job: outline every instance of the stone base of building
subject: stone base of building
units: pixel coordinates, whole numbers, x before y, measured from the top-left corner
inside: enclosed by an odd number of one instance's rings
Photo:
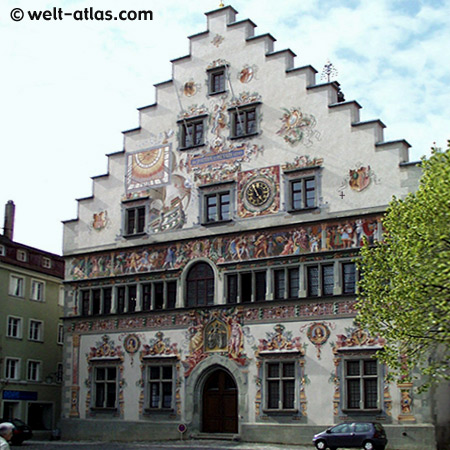
[[[180,439],[180,434],[178,430],[178,424],[170,423],[160,423],[136,422],[116,420],[105,420],[63,419],[61,423],[62,435],[62,440],[91,440],[114,441],[159,441]],[[312,439],[313,435],[324,430],[327,426],[311,425],[241,424],[238,439],[243,442],[252,442],[295,445],[312,445]],[[434,425],[384,425],[388,438],[388,449],[403,450],[436,450],[436,438]],[[184,435],[185,439],[195,438],[199,436],[199,431],[190,429],[188,425]],[[216,438],[221,438],[219,433]]]

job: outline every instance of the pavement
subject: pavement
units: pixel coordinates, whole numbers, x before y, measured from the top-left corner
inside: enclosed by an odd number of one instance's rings
[[[140,450],[144,449],[153,450],[179,450],[183,449],[188,450],[194,449],[211,450],[228,450],[232,449],[241,450],[313,450],[313,446],[271,444],[265,444],[242,442],[210,440],[188,440],[156,442],[110,442],[88,441],[36,441],[30,440],[23,443],[21,447],[12,447],[12,449],[35,450],[135,450]]]

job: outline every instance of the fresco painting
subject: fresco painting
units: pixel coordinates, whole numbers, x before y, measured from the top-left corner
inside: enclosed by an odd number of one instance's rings
[[[73,280],[79,280],[147,272],[168,269],[181,269],[191,260],[202,257],[207,258],[217,264],[233,262],[241,262],[266,258],[301,255],[336,249],[348,249],[361,247],[364,236],[371,242],[378,240],[381,218],[375,217],[366,219],[291,227],[276,231],[248,232],[230,236],[179,242],[170,246],[156,245],[130,250],[114,251],[103,254],[74,258],[68,263],[69,271],[69,277]]]
[[[287,171],[292,170],[301,169],[309,167],[322,166],[323,162],[323,158],[315,158],[311,159],[310,155],[302,155],[295,157],[293,162],[287,162],[281,167],[283,171]]]
[[[301,143],[307,147],[312,146],[314,142],[313,139],[320,140],[321,135],[319,131],[315,130],[316,124],[316,118],[312,115],[303,113],[300,107],[292,107],[290,110],[283,108],[284,113],[281,119],[282,124],[280,129],[276,133],[282,137],[286,143],[293,145]]]
[[[246,64],[241,70],[238,74],[237,77],[240,82],[244,84],[250,83],[255,77],[256,79],[256,73],[258,69],[259,68],[255,65],[251,65]]]
[[[348,175],[342,180],[342,185],[338,188],[338,192],[343,192],[349,186],[353,191],[358,192],[364,191],[365,189],[369,187],[371,183],[379,184],[379,180],[375,173],[371,168],[370,165],[365,166],[361,163],[357,163],[353,168],[349,169]]]
[[[216,34],[211,41],[211,42],[215,47],[219,47],[224,40],[224,37],[222,35]]]

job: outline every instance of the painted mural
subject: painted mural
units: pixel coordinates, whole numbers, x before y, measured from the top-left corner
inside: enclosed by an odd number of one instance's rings
[[[251,93],[248,91],[244,91],[246,92],[241,92],[238,97],[232,99],[229,104],[229,107],[237,107],[247,105],[253,103],[261,102],[262,99],[260,94],[256,92]]]
[[[281,167],[283,171],[286,171],[306,168],[308,167],[321,166],[323,163],[323,158],[315,158],[311,159],[309,155],[303,155],[299,156],[296,156],[292,162],[287,162],[283,165]]]
[[[357,248],[361,246],[365,236],[370,243],[378,240],[381,217],[369,218],[291,227],[275,231],[249,232],[224,237],[220,236],[210,239],[206,238],[178,242],[168,246],[159,244],[146,247],[73,258],[69,263],[69,279],[80,280],[148,272],[167,269],[181,269],[190,261],[197,258],[207,258],[217,264],[233,262],[240,262],[268,258],[300,255],[330,250]]]
[[[292,107],[290,110],[283,108],[284,113],[281,119],[282,124],[280,129],[276,132],[288,143],[294,145],[301,143],[306,146],[309,147],[313,145],[313,139],[320,140],[320,131],[315,130],[316,124],[316,120],[314,116],[302,112],[300,107]]]
[[[217,353],[227,357],[244,367],[248,362],[248,358],[244,352],[244,332],[241,323],[242,319],[240,310],[236,308],[226,310],[206,311],[198,310],[190,314],[190,322],[186,334],[186,342],[188,342],[187,357],[182,361],[185,371],[183,376],[188,377],[197,364],[212,354]]]
[[[181,89],[182,93],[187,97],[191,97],[201,90],[201,86],[200,84],[195,82],[195,80],[191,79],[190,80],[184,83]]]
[[[155,148],[131,153],[127,155],[126,187],[127,192],[139,190],[163,185],[169,183],[170,179],[170,144]]]
[[[317,353],[317,358],[321,360],[321,350],[323,346],[328,340],[331,332],[330,329],[334,327],[333,325],[327,322],[315,322],[310,325],[306,325],[300,328],[300,332],[301,331],[307,330],[307,336],[310,342],[316,347]]]
[[[214,46],[218,48],[224,40],[224,37],[222,35],[216,34],[211,41],[211,42]]]
[[[113,414],[123,416],[124,410],[124,394],[125,380],[123,375],[124,369],[124,354],[120,345],[116,346],[113,340],[108,335],[104,335],[101,341],[96,343],[96,346],[90,348],[90,352],[86,355],[88,371],[88,377],[85,381],[85,386],[87,387],[86,406],[86,415],[87,417],[95,415],[91,403],[92,379],[93,365],[96,363],[107,362],[109,363],[114,362],[118,371],[117,376],[119,389],[117,393],[118,397],[117,403],[119,407],[118,412]]]
[[[240,82],[244,84],[250,83],[255,77],[256,79],[256,73],[258,69],[259,68],[255,65],[251,65],[245,64],[247,65],[244,65],[240,72],[239,72],[237,77]]]
[[[108,223],[109,223],[108,214],[106,210],[105,211],[101,211],[98,213],[94,213],[93,216],[93,220],[91,225],[93,230],[97,231],[100,231],[107,227]]]
[[[374,172],[369,165],[365,166],[361,163],[357,163],[353,168],[349,169],[348,175],[344,178],[341,185],[338,190],[338,192],[342,192],[349,186],[354,192],[360,192],[364,190],[369,187],[372,182],[378,184],[379,182],[377,177]]]

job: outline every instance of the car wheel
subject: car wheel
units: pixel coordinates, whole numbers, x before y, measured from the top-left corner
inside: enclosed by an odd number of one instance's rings
[[[363,445],[363,449],[366,450],[374,450],[375,448],[374,443],[370,441],[366,441]]]
[[[324,440],[320,440],[316,442],[315,445],[318,450],[325,450],[327,447],[327,445],[325,441]]]

